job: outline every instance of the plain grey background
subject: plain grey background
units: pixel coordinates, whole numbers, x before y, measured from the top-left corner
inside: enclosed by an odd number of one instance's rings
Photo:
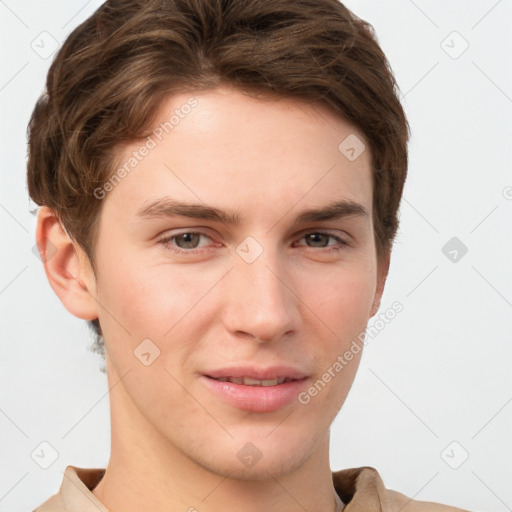
[[[399,300],[404,310],[368,341],[353,388],[332,427],[331,469],[368,466],[377,468],[387,486],[416,499],[445,503],[475,511],[501,512],[512,509],[512,387],[510,383],[512,314],[512,245],[511,230],[512,200],[511,145],[512,127],[512,0],[431,1],[391,0],[386,2],[349,0],[344,4],[372,25],[397,77],[412,132],[409,173],[401,209],[401,223],[380,312]],[[59,489],[65,466],[106,467],[110,446],[110,425],[106,376],[100,372],[101,358],[87,350],[92,341],[87,324],[68,313],[48,285],[41,262],[34,253],[35,221],[25,184],[26,146],[25,129],[37,97],[42,93],[53,47],[61,44],[70,32],[100,5],[100,1],[71,0],[37,1],[0,0],[1,65],[0,72],[1,140],[0,220],[2,237],[0,276],[0,425],[2,430],[0,464],[0,511],[21,512],[35,508]],[[48,465],[55,449],[55,461],[45,470],[35,460],[42,449]]]

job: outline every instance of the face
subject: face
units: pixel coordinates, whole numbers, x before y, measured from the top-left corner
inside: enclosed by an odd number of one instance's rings
[[[99,319],[105,339],[109,377],[119,386],[113,396],[112,417],[122,416],[142,439],[151,439],[163,449],[170,446],[216,473],[255,479],[289,472],[304,462],[325,438],[351,387],[362,351],[336,372],[334,366],[366,327],[380,297],[379,283],[372,220],[372,186],[369,150],[352,160],[339,150],[340,143],[351,134],[365,140],[359,132],[322,105],[274,99],[255,99],[231,89],[221,88],[205,93],[175,95],[161,106],[152,137],[119,150],[119,168],[136,153],[137,164],[113,183],[103,201],[97,242],[95,288]],[[224,385],[205,376],[219,369],[246,366],[262,369],[286,365],[303,373],[307,378],[288,384],[254,388],[242,384]],[[240,450],[256,450],[263,456],[252,468],[240,463]],[[338,202],[337,215],[302,215],[307,210],[322,210]],[[176,108],[179,112],[168,135],[159,125],[169,120]],[[201,206],[203,210],[188,208],[176,209],[176,203]],[[219,390],[225,386],[231,397]]]

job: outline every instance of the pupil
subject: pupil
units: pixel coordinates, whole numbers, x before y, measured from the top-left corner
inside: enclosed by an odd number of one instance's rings
[[[312,238],[314,237],[317,238],[317,240],[313,240],[313,242],[318,242],[318,238],[318,237],[322,237],[325,235],[319,233],[313,234],[307,235]]]
[[[178,241],[182,236],[184,239],[184,241],[186,245],[186,248],[195,248],[196,246],[197,245],[193,245],[193,247],[192,247],[187,244],[193,243],[194,238],[197,240],[195,240],[197,243],[198,235],[199,234],[191,233],[183,233],[185,234],[181,234],[179,238],[178,236]],[[193,239],[191,243],[190,237],[191,238]]]

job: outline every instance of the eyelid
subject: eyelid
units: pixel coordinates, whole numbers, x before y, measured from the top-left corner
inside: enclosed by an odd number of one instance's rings
[[[335,234],[329,231],[321,230],[310,230],[300,235],[298,239],[301,240],[307,236],[311,234],[314,234],[325,235],[329,237],[338,241],[338,243],[342,243],[348,245],[349,245],[349,242],[344,238],[338,234]],[[329,245],[325,247],[330,247]],[[311,247],[312,249],[315,247]]]
[[[157,237],[158,241],[164,238],[169,238],[187,233],[200,234],[210,238],[216,235],[211,235],[212,230],[205,226],[192,226],[194,227],[175,228],[180,230],[176,232],[173,230],[167,231]],[[343,235],[350,240],[352,240],[352,236],[345,231],[336,230],[331,228],[324,228],[312,227],[301,230],[294,236],[299,239],[309,234],[313,233],[326,234],[343,239]]]
[[[199,235],[207,238],[213,241],[212,236],[203,231],[193,229],[190,229],[178,232],[165,233],[157,239],[157,243],[165,243],[170,244],[175,238],[180,236],[184,234],[190,234]],[[182,249],[176,246],[176,251],[190,252],[200,250],[208,249],[208,247],[202,247],[190,249]],[[216,242],[215,246],[220,246],[220,244]]]
[[[308,250],[316,252],[320,252],[324,251],[326,253],[340,251],[351,246],[351,242],[347,241],[344,237],[334,233],[327,229],[317,228],[311,228],[301,231],[297,236],[299,241],[308,235],[315,234],[325,235],[337,241],[337,243],[328,245],[324,247],[311,247],[306,245],[300,244],[300,246]],[[184,229],[181,231],[164,234],[158,238],[157,242],[164,245],[171,245],[174,238],[184,234],[193,234],[203,236],[213,241],[211,236],[204,232],[204,227]],[[195,254],[199,251],[213,249],[210,246],[187,249],[183,249],[176,246],[172,245],[171,251],[181,255],[191,254]],[[216,247],[221,246],[217,242]],[[352,237],[347,234],[348,238]]]

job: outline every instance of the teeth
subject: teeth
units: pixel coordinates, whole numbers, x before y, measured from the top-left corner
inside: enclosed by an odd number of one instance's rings
[[[240,378],[234,377],[223,377],[221,378],[214,379],[223,382],[228,382],[252,386],[274,386],[285,382],[289,382],[292,380],[284,377],[273,379],[265,380],[261,380],[244,377]]]

